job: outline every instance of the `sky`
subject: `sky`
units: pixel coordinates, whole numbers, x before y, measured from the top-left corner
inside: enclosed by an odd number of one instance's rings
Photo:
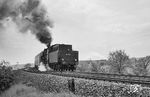
[[[54,23],[54,27],[50,30],[53,38],[52,44],[71,44],[74,50],[79,50],[79,60],[87,60],[91,59],[94,60],[107,59],[110,51],[120,50],[124,50],[130,57],[141,57],[145,56],[150,55],[150,24],[150,0],[43,0],[42,2],[47,10],[50,18]],[[15,24],[11,21],[6,23],[7,29],[0,31],[1,35],[0,36],[0,59],[8,60],[11,64],[15,64],[18,62],[22,64],[25,63],[34,63],[34,57],[46,47],[45,45],[40,43],[35,37],[35,36],[30,33],[19,33]]]

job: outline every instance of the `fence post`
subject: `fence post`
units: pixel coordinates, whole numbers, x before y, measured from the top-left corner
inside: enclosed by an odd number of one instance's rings
[[[71,92],[75,94],[75,84],[74,79],[70,79],[72,80],[68,80],[68,87]]]

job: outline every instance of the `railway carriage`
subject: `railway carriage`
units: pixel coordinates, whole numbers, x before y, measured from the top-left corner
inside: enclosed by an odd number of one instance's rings
[[[54,70],[60,71],[69,70],[69,71],[72,70],[72,71],[75,70],[78,63],[78,51],[76,51],[72,50],[72,45],[64,44],[56,44],[51,46],[50,47],[49,45],[47,49],[45,49],[35,57],[35,65],[36,69],[42,62],[46,67],[47,69],[47,66]]]

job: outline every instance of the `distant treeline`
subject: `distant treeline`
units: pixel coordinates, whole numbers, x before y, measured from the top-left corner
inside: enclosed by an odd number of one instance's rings
[[[109,53],[108,58],[107,60],[94,60],[80,61],[78,66],[77,69],[78,71],[87,72],[98,72],[103,73],[120,74],[131,75],[146,76],[150,76],[150,56],[143,57],[139,58],[130,58],[129,55],[126,54],[124,50],[115,50],[117,51],[113,51]]]

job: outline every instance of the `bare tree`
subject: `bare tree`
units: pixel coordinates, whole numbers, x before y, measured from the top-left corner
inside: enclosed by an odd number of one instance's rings
[[[118,51],[110,52],[109,55],[108,60],[110,64],[111,65],[114,72],[117,73],[122,74],[122,71],[124,67],[125,61],[126,63],[129,59],[129,56],[126,54],[124,50],[116,50]]]
[[[91,66],[91,72],[98,72],[99,70],[99,64],[92,62],[92,60],[90,60],[88,64],[92,65]]]
[[[86,70],[84,64],[80,64],[80,67],[78,64],[77,69],[77,70],[81,72],[85,72]]]
[[[135,69],[134,70],[136,75],[147,75],[148,72],[147,67],[149,66],[150,62],[150,56],[145,56],[147,57],[140,58],[140,59],[136,61],[135,65]]]

